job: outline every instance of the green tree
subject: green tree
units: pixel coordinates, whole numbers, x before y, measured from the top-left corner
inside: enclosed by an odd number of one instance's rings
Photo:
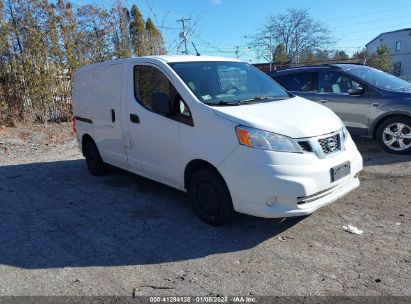
[[[360,51],[355,52],[352,56],[353,59],[361,59],[359,60],[363,63],[365,63],[367,58],[368,58],[368,53],[366,49],[365,48]]]
[[[30,115],[32,119],[38,120],[42,122],[47,122],[49,109],[48,105],[52,103],[53,99],[53,93],[55,74],[56,70],[54,65],[49,60],[51,57],[49,53],[51,49],[49,34],[47,27],[48,23],[48,17],[45,10],[48,4],[44,1],[36,0],[28,2],[22,2],[20,8],[20,23],[22,26],[22,41],[24,49],[24,62],[23,67],[24,83],[27,95],[25,103],[33,106],[26,110]]]
[[[6,123],[13,124],[13,120],[20,120],[24,112],[23,109],[21,99],[19,95],[22,91],[21,83],[17,77],[19,75],[18,68],[21,67],[20,62],[20,58],[22,51],[19,32],[16,28],[17,21],[14,17],[14,7],[12,1],[8,0],[0,1],[0,70],[1,110],[0,125]]]
[[[46,17],[47,17],[45,26],[46,34],[46,38],[48,46],[48,54],[51,58],[54,63],[60,66],[63,64],[63,54],[60,45],[58,29],[58,19],[56,15],[56,8],[54,4],[48,4],[47,1],[41,1],[41,9],[44,10]]]
[[[7,59],[8,63],[7,67],[9,83],[6,96],[11,119],[15,118],[37,120],[44,122],[49,120],[51,111],[56,110],[56,97],[60,92],[59,75],[64,66],[64,59],[60,47],[59,31],[57,25],[58,21],[55,12],[55,7],[46,0],[18,1],[8,1],[5,18],[10,30],[7,37],[9,53]]]
[[[317,57],[317,62],[321,63],[325,63],[329,61],[331,59],[330,52],[326,50],[322,50],[318,49],[315,53],[316,59]]]
[[[118,58],[126,58],[131,56],[132,52],[130,44],[129,24],[130,20],[130,14],[128,9],[123,6],[122,0],[116,0],[111,10],[111,26],[113,30],[113,38],[115,51],[114,56]]]
[[[75,69],[83,62],[80,62],[80,56],[76,56],[76,43],[78,39],[77,26],[73,11],[72,5],[69,1],[66,4],[64,0],[58,0],[57,5],[58,14],[59,20],[60,38],[62,41],[62,51],[64,55],[66,65],[65,68],[68,69],[68,75],[73,76]]]
[[[387,45],[383,44],[378,47],[376,52],[371,55],[368,59],[366,63],[369,66],[383,71],[388,72],[392,71],[393,65],[392,61],[392,57],[390,48]]]
[[[150,18],[148,18],[146,22],[145,29],[145,36],[144,43],[146,47],[145,50],[146,55],[160,55],[165,54],[165,51],[163,39],[161,34]]]
[[[273,58],[274,56],[274,62],[279,64],[282,65],[288,62],[289,60],[286,52],[285,47],[283,43],[281,43],[277,45],[274,51]]]
[[[336,50],[334,54],[332,59],[338,61],[343,61],[349,59],[349,57],[346,53],[345,51],[341,50]]]
[[[7,28],[6,23],[4,19],[4,4],[2,0],[0,0],[0,125],[3,124],[6,118],[8,108],[6,94],[7,90],[6,86],[7,84],[8,73],[9,75],[7,60],[8,45],[7,42]]]
[[[135,55],[165,54],[163,37],[150,18],[145,22],[136,5],[132,6],[131,15],[121,0],[113,0],[113,6],[108,10],[99,6],[90,4],[73,7],[69,0],[0,0],[0,123],[19,121],[39,121],[60,120],[69,118],[71,89],[74,72],[77,68],[86,64],[109,60],[115,57],[129,57],[133,51]]]
[[[316,54],[313,53],[315,52],[307,52],[302,54],[300,62],[307,65],[312,65],[318,62],[318,58],[317,58]]]
[[[144,54],[144,44],[145,22],[141,13],[136,5],[133,5],[131,11],[131,19],[129,27],[130,36],[131,42],[133,49],[133,53],[138,56],[143,56]]]
[[[92,63],[104,61],[111,59],[113,56],[113,47],[112,43],[113,41],[111,23],[110,25],[109,14],[105,8],[101,8],[95,5],[89,4],[78,7],[76,16],[78,27],[78,38],[76,42],[79,49],[79,59],[85,63]]]

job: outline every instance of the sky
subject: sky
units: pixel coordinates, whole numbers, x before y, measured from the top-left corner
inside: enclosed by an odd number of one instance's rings
[[[177,23],[177,19],[192,17],[192,21],[198,21],[195,33],[189,37],[189,52],[194,53],[191,41],[195,44],[200,54],[230,57],[235,57],[237,46],[239,51],[239,59],[256,63],[258,59],[253,51],[248,49],[248,44],[252,36],[257,33],[268,17],[281,13],[285,13],[287,9],[296,8],[309,9],[311,15],[314,19],[323,23],[331,32],[335,42],[330,49],[341,49],[350,54],[362,49],[367,43],[383,32],[405,28],[411,28],[411,0],[345,0],[341,1],[327,0],[210,0],[122,0],[129,9],[133,4],[137,5],[145,18],[150,17],[156,21],[158,25],[164,24],[165,29],[163,33],[167,47],[171,46],[170,53],[176,54],[175,42],[177,42],[181,31],[181,23]],[[111,0],[70,0],[76,4],[94,3],[105,7],[110,7]]]

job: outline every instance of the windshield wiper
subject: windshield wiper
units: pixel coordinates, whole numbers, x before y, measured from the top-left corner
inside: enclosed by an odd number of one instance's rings
[[[286,98],[282,98],[270,96],[256,96],[256,97],[248,99],[240,100],[239,103],[242,104],[256,102],[263,100],[268,100],[266,99],[273,100],[282,100]]]
[[[277,100],[284,100],[285,98],[274,97],[270,96],[257,96],[252,98],[236,101],[230,101],[232,102],[226,101],[220,101],[205,103],[206,104],[212,106],[237,106],[242,104],[246,104],[255,103],[264,100],[272,100],[270,101]]]
[[[218,102],[206,103],[205,104],[212,106],[238,106],[239,104],[239,102],[234,102],[220,101],[216,101]]]

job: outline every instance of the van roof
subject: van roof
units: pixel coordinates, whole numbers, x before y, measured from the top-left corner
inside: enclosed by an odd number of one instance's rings
[[[186,62],[205,61],[240,61],[240,60],[232,58],[221,57],[213,56],[205,56],[185,55],[159,55],[155,56],[149,56],[139,57],[142,58],[151,58],[161,60],[167,62]]]
[[[227,61],[240,62],[240,60],[232,58],[221,57],[211,56],[206,56],[184,55],[155,55],[153,56],[132,57],[128,58],[118,59],[92,64],[87,65],[80,68],[79,70],[86,70],[92,68],[109,64],[119,63],[126,62],[150,62],[151,60],[156,61],[162,61],[166,63],[184,62],[188,62],[221,61]]]

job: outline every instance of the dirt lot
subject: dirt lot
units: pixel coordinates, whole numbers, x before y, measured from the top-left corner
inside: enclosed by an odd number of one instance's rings
[[[411,232],[410,228],[411,194],[411,156],[396,156],[385,154],[370,141],[362,140],[356,142],[363,155],[365,168],[361,175],[361,187],[344,198],[303,219],[269,220],[239,215],[229,225],[218,228],[208,226],[193,216],[187,196],[179,191],[117,169],[102,178],[91,177],[70,133],[69,124],[0,129],[0,295],[130,295],[134,291],[136,295],[386,295],[411,295]],[[365,231],[363,235],[349,234],[341,228],[349,223]]]

